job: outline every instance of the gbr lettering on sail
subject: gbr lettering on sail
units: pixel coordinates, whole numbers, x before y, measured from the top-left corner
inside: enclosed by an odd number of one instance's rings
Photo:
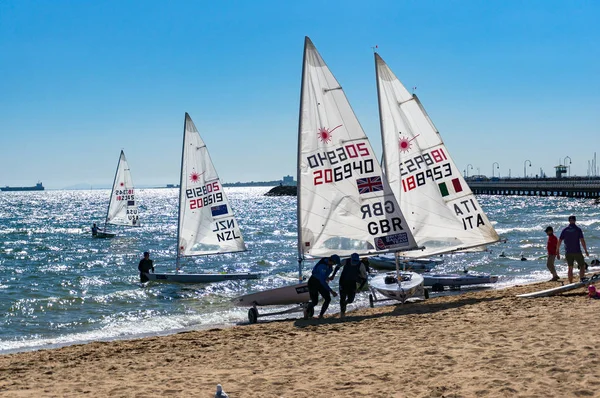
[[[384,190],[384,182],[380,174],[376,158],[365,141],[359,142],[346,143],[327,151],[320,151],[306,157],[306,163],[311,171],[314,187],[324,184],[340,183],[347,179],[355,182],[359,198],[368,197],[371,192],[379,192]],[[398,211],[396,201],[381,199],[374,201],[366,201],[360,207],[360,215],[363,220],[368,220],[367,227],[368,232],[372,237],[403,231],[402,219],[397,217]],[[398,235],[386,236],[387,240],[402,245],[408,242],[408,238],[404,232]],[[333,130],[320,129],[320,136],[325,130],[329,135]]]

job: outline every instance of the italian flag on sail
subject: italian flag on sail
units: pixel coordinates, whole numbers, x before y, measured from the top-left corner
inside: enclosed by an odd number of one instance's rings
[[[451,180],[451,188],[452,190],[449,189],[449,181],[440,183],[438,185],[442,197],[445,197],[451,194],[456,193],[462,192],[463,190],[461,183],[459,179],[460,178],[456,178]]]

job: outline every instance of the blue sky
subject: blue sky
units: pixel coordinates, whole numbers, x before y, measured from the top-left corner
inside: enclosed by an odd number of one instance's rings
[[[586,175],[598,141],[600,121],[600,54],[599,1],[395,1],[128,1],[0,0],[0,185],[31,185],[41,179],[48,188],[60,188],[80,183],[110,186],[121,148],[126,152],[136,185],[159,185],[178,182],[183,118],[189,112],[208,146],[222,181],[272,180],[295,171],[300,76],[304,35],[309,35],[343,87],[375,149],[381,151],[372,46],[378,45],[380,54],[407,87],[418,86],[416,91],[461,170],[472,164],[469,174],[492,174],[492,162],[499,162],[501,175],[522,176],[524,160],[532,160],[527,172],[553,174],[553,166],[568,156],[572,159],[571,174]]]

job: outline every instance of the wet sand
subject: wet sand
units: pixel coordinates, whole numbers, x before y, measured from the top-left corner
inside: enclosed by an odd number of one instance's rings
[[[403,305],[394,304],[351,312],[344,321],[335,316],[321,321],[294,319],[183,333],[125,341],[102,342],[0,356],[0,396],[15,397],[106,397],[213,397],[218,382],[231,397],[368,397],[600,397],[600,300],[589,299],[583,288],[554,297],[533,299],[516,298],[516,294],[557,286],[554,282],[546,282],[500,290],[472,292]]]

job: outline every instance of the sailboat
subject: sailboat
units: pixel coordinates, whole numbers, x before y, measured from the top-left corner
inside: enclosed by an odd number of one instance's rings
[[[257,279],[259,275],[255,273],[214,273],[190,274],[181,272],[180,261],[182,257],[231,253],[246,251],[246,246],[237,221],[209,154],[207,148],[190,116],[185,113],[179,194],[179,202],[176,259],[176,269],[174,273],[147,273],[148,279],[152,281],[172,283],[203,283],[244,279]]]
[[[486,245],[497,242],[500,238],[452,159],[438,131],[415,94],[410,94],[379,55],[375,53],[376,76],[383,150],[383,162],[388,180],[419,246],[426,246],[424,251],[402,253],[402,257],[411,258],[438,255],[444,253],[484,250]],[[478,283],[494,283],[497,277],[484,278],[474,276],[469,282],[469,275],[463,274],[447,275],[449,282],[459,276],[463,284]],[[443,275],[435,275],[435,281],[425,275],[425,286],[442,283]]]
[[[98,238],[111,238],[115,236],[115,233],[109,232],[107,228],[109,224],[135,227],[139,227],[139,217],[137,204],[135,197],[133,182],[131,176],[130,169],[123,150],[121,150],[114,179],[108,208],[103,230],[99,230],[93,237]]]
[[[256,322],[258,315],[257,306],[293,304],[303,304],[309,301],[307,283],[302,283],[302,266],[305,259],[325,257],[335,254],[347,258],[353,253],[368,255],[393,251],[405,251],[418,248],[390,186],[383,175],[375,154],[345,95],[344,91],[327,66],[310,39],[306,36],[304,49],[298,135],[297,177],[298,185],[297,207],[298,237],[298,276],[301,283],[238,297],[233,301],[238,305],[251,307],[248,314],[250,322]],[[413,282],[422,286],[423,279],[416,274],[409,273],[414,276]],[[305,311],[305,317],[312,316]]]

